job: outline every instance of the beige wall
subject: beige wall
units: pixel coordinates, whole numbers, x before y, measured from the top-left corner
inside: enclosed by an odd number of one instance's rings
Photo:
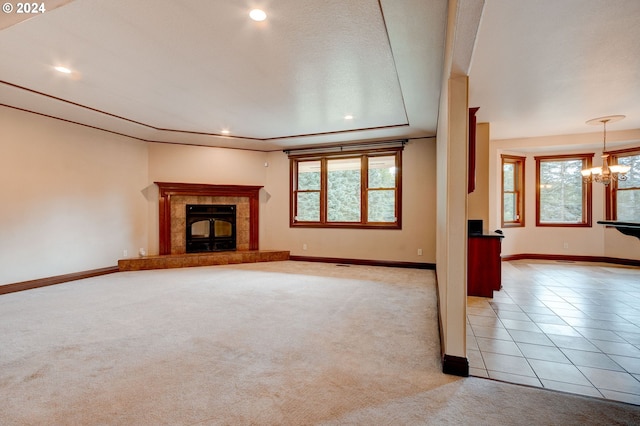
[[[440,307],[440,318],[443,330],[443,353],[450,356],[466,358],[466,298],[467,288],[466,284],[467,258],[467,206],[468,116],[468,76],[455,76],[448,79],[444,88],[440,109],[437,144],[438,149],[437,198],[437,273]]]
[[[193,146],[147,143],[97,130],[8,108],[1,108],[0,177],[4,183],[0,189],[3,202],[0,211],[0,285],[105,267],[115,266],[126,250],[129,257],[137,255],[141,247],[149,254],[158,253],[158,191],[154,181],[194,183],[256,185],[265,187],[260,194],[260,248],[290,250],[297,255],[435,263],[435,143],[432,139],[413,140],[406,146],[403,158],[403,230],[318,230],[289,228],[289,164],[286,154]],[[302,251],[302,244],[307,244],[308,250]],[[423,250],[422,257],[417,254],[418,248]]]
[[[525,171],[525,228],[503,228],[505,236],[501,250],[503,255],[524,254],[539,254],[577,256],[599,256],[639,260],[640,256],[640,239],[624,235],[613,229],[607,229],[596,222],[605,218],[604,203],[604,185],[597,183],[592,184],[592,199],[593,226],[589,228],[547,227],[536,227],[536,169],[535,156],[580,153],[594,153],[593,165],[601,165],[602,148],[579,147],[585,144],[596,146],[602,142],[602,133],[567,135],[522,139],[492,141],[490,145],[491,180],[490,193],[490,223],[494,230],[500,228],[500,155],[504,153],[526,156]],[[640,142],[640,130],[629,131],[607,132],[608,143],[618,143],[622,146],[638,146]]]
[[[156,143],[149,143],[149,180],[152,181],[217,184],[242,185],[264,185],[266,173],[265,163],[267,154],[263,152],[245,150]]]
[[[281,152],[268,153],[268,167],[265,191],[266,216],[261,237],[261,248],[290,250],[292,255],[318,257],[336,257],[340,258],[429,263],[435,263],[435,181],[436,165],[435,142],[431,139],[411,140],[405,147],[403,154],[403,166],[402,175],[403,183],[402,230],[331,229],[289,228],[289,161],[287,155]],[[423,254],[418,256],[418,249],[422,249]],[[302,248],[306,244],[307,250]]]
[[[147,146],[136,140],[5,107],[0,107],[0,254],[0,284],[5,284],[106,267],[115,266],[125,250],[132,254],[145,245],[147,240],[147,205],[142,191],[147,183]]]
[[[403,155],[403,230],[321,229],[290,229],[289,224],[289,161],[287,155],[280,151],[268,153],[218,148],[156,144],[149,144],[149,186],[148,191],[149,213],[149,254],[158,253],[158,196],[154,181],[193,183],[263,185],[260,197],[260,249],[290,250],[292,255],[319,257],[334,257],[356,259],[435,263],[435,142],[430,139],[412,140],[406,145]],[[423,254],[418,256],[418,249],[422,249]],[[305,243],[308,250],[302,250]]]
[[[475,39],[480,22],[484,2],[449,0],[447,21],[443,77],[441,86],[437,133],[437,153],[438,161],[437,184],[437,255],[436,268],[439,295],[440,321],[442,329],[442,350],[445,357],[444,369],[463,374],[463,363],[458,363],[455,358],[466,359],[467,230],[468,206],[467,186],[469,82],[468,76]]]
[[[263,152],[220,148],[156,143],[149,143],[149,178],[146,192],[149,209],[148,220],[148,254],[158,254],[159,250],[158,197],[158,189],[154,182],[200,183],[208,184],[265,186],[267,169],[267,154]],[[261,226],[260,234],[261,248],[266,248],[262,242],[264,238],[263,234],[265,213],[264,190],[261,190],[260,220]]]

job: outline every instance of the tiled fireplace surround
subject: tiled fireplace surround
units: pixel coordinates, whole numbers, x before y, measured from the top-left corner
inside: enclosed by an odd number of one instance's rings
[[[188,195],[186,196],[173,196],[171,202],[171,222],[170,226],[171,254],[182,254],[186,253],[186,204],[203,204],[236,205],[236,250],[249,250],[250,244],[250,217],[249,200],[245,197],[221,196],[196,196]]]
[[[155,182],[159,188],[159,255],[119,260],[120,271],[129,270],[158,269],[180,267],[213,265],[220,264],[288,260],[289,251],[269,251],[259,250],[259,192],[262,186],[194,184]],[[236,251],[222,252],[186,253],[186,204],[215,204],[236,205]]]
[[[178,183],[156,182],[159,188],[159,237],[160,255],[177,254],[184,254],[186,250],[186,228],[186,204],[231,204],[237,206],[236,228],[237,238],[237,250],[258,250],[259,210],[259,192],[262,186],[226,185],[191,184]]]

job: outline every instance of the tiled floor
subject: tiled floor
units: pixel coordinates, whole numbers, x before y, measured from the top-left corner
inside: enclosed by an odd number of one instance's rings
[[[640,405],[640,268],[624,267],[600,264],[532,261],[512,261],[502,263],[502,290],[494,292],[494,298],[469,297],[467,313],[467,344],[471,375],[609,399]]]

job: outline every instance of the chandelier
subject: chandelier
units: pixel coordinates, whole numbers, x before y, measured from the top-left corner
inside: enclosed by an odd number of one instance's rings
[[[623,115],[613,115],[592,119],[587,121],[586,124],[593,125],[597,125],[602,124],[604,131],[602,161],[602,166],[585,169],[581,171],[582,176],[585,183],[596,182],[601,183],[607,186],[614,180],[623,181],[627,179],[626,173],[630,170],[630,166],[625,165],[609,164],[609,155],[606,151],[606,126],[608,122],[615,122],[621,120],[626,117]]]

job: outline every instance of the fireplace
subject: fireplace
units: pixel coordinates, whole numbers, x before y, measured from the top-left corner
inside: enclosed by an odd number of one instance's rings
[[[221,205],[236,205],[236,251],[259,250],[259,196],[262,186],[194,184],[167,182],[154,182],[158,185],[159,193],[159,255],[186,254],[186,204]]]
[[[226,205],[186,204],[186,220],[185,224],[186,236],[186,253],[222,251],[229,251],[236,250],[236,205]]]

